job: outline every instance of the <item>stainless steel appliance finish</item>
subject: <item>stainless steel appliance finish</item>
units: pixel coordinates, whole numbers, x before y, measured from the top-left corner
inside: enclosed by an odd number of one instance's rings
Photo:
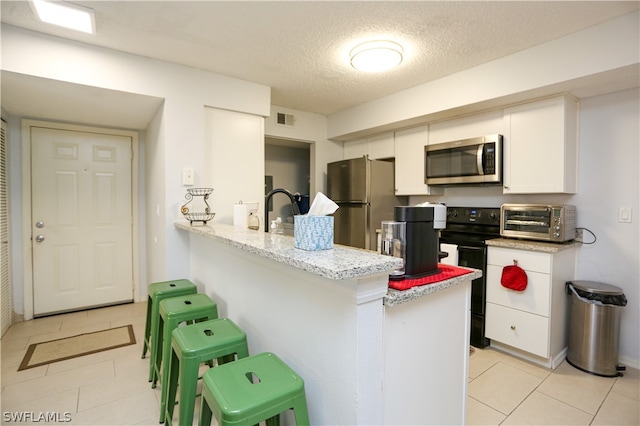
[[[571,205],[518,204],[502,204],[501,209],[501,220],[500,234],[505,237],[556,242],[565,242],[575,238],[576,230],[576,207]]]
[[[340,206],[334,214],[334,243],[344,245],[372,250],[377,250],[377,243],[376,230],[380,229],[382,221],[394,220],[394,206],[406,204],[406,199],[395,196],[394,172],[394,164],[391,162],[372,160],[363,157],[352,159],[329,163],[327,167],[327,183],[328,187],[327,196]]]
[[[481,137],[435,144],[425,146],[425,183],[429,185],[483,184],[497,184],[502,182],[502,135],[495,134]]]
[[[626,305],[626,298],[620,288],[607,284],[588,281],[574,281],[567,283],[567,288],[570,294],[569,315],[569,337],[567,353],[567,361],[573,366],[583,371],[602,376],[611,377],[620,376],[618,362],[621,306]],[[594,299],[600,303],[593,302],[588,299]]]
[[[482,270],[483,276],[472,281],[471,302],[471,331],[470,342],[473,347],[484,348],[490,344],[490,340],[485,335],[486,287],[487,251],[486,240],[500,237],[500,208],[447,207],[447,219],[446,228],[441,231],[440,242],[451,246],[457,246],[457,265]]]
[[[438,266],[439,256],[439,229],[436,224],[436,208],[439,207],[444,210],[444,206],[440,205],[432,205],[428,206],[395,206],[395,220],[406,224],[406,229],[405,236],[406,238],[404,278],[414,279],[432,275],[441,272]],[[399,277],[391,275],[391,278],[396,279]]]

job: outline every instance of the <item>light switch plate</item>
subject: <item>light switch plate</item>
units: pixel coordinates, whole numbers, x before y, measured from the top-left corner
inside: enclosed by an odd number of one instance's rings
[[[632,221],[632,209],[629,207],[620,207],[619,210],[619,222],[624,223],[631,223]]]
[[[190,168],[184,168],[183,171],[182,182],[183,186],[193,186],[194,184],[194,169]]]

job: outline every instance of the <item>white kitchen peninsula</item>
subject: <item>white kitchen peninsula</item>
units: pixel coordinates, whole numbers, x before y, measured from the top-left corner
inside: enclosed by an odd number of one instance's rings
[[[464,424],[468,370],[470,281],[482,273],[477,271],[455,278],[405,291],[389,290],[387,280],[389,272],[401,265],[401,260],[362,250],[337,245],[331,250],[311,252],[293,248],[293,237],[254,231],[217,223],[204,226],[191,226],[185,221],[178,221],[175,225],[189,241],[191,278],[201,292],[208,294],[218,303],[219,315],[233,319],[247,333],[250,353],[269,351],[276,353],[304,378],[311,424]],[[292,417],[286,417],[286,423],[293,423]]]

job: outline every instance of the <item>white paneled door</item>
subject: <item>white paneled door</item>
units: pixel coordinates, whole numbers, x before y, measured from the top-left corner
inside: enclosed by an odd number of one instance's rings
[[[132,229],[132,137],[44,127],[31,127],[32,217],[33,289],[34,315],[76,310],[88,307],[112,304],[133,300]]]

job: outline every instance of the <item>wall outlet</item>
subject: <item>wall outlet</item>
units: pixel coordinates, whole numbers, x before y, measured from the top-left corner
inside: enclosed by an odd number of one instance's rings
[[[575,239],[579,241],[583,241],[583,229],[576,229],[575,234]]]

